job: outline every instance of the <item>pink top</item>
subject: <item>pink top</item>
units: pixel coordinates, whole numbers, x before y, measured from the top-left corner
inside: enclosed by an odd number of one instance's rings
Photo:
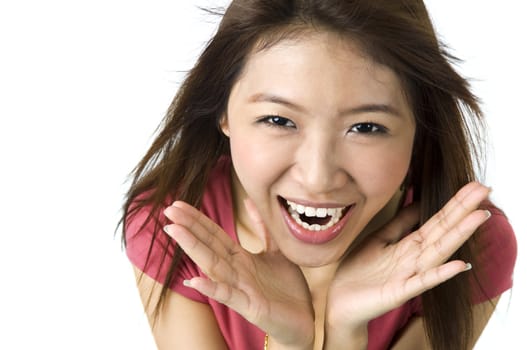
[[[475,294],[475,304],[495,297],[512,287],[512,277],[517,251],[515,236],[509,223],[501,211],[491,207],[492,216],[485,224],[486,228],[481,235],[481,262],[485,264],[483,271],[487,277],[482,286],[484,290]],[[257,349],[262,348],[264,341],[264,332],[227,307],[183,285],[183,280],[198,276],[205,276],[202,272],[186,255],[181,261],[177,275],[171,286],[172,290],[192,300],[207,304],[211,307],[229,349],[234,350]],[[149,208],[144,208],[129,220],[126,230],[126,251],[130,260],[134,265],[159,282],[163,283],[174,251],[169,249],[168,256],[163,259],[163,248],[169,238],[160,228],[154,233],[154,224],[151,220],[146,226],[142,227],[149,213]],[[233,216],[230,179],[231,163],[229,158],[222,158],[212,173],[203,198],[201,211],[222,227],[231,238],[238,243]],[[422,315],[420,298],[415,298],[395,309],[371,321],[368,326],[368,350],[389,349],[412,317]],[[152,238],[155,233],[156,238],[151,250],[148,262],[147,258]],[[160,217],[161,222],[165,222],[165,217]]]

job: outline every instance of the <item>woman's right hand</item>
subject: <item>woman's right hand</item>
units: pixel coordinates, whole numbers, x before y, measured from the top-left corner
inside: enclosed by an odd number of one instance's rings
[[[185,285],[231,308],[272,337],[274,342],[292,349],[312,349],[314,338],[314,312],[308,286],[300,269],[283,256],[274,243],[256,209],[252,203],[246,203],[246,207],[253,221],[255,233],[262,239],[265,247],[264,252],[257,254],[251,254],[234,241],[215,223],[195,208],[181,201],[176,201],[173,205],[167,208],[164,213],[173,223],[164,227],[166,231],[209,278],[195,277],[185,282]]]

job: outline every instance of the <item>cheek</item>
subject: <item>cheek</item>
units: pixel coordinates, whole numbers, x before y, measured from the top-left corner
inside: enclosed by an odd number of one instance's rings
[[[395,191],[399,188],[407,174],[409,167],[411,156],[411,147],[398,146],[400,147],[380,147],[369,152],[363,152],[360,158],[362,160],[354,166],[355,170],[355,180],[363,190],[373,196],[387,197],[391,197]]]
[[[280,153],[276,146],[276,143],[270,143],[246,133],[233,133],[230,138],[231,154],[233,165],[237,175],[241,183],[250,196],[254,198],[259,197],[276,179],[280,173]]]

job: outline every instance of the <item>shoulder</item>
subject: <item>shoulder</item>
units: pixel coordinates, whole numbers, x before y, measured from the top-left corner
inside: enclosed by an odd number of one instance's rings
[[[233,210],[233,202],[231,188],[231,169],[232,165],[230,157],[222,156],[212,170],[207,184],[204,193],[200,210],[208,217],[217,224],[234,240],[236,239]]]
[[[163,210],[177,199],[170,195],[167,195],[163,202],[157,206],[151,204],[149,198],[154,190],[150,190],[143,193],[134,198],[127,211],[124,230],[127,245],[136,243],[143,244],[145,239],[150,240],[157,236],[163,244],[168,240],[167,236],[162,232],[164,225],[169,224],[168,219],[163,215]],[[223,220],[230,219],[228,214],[232,214],[232,204],[230,184],[230,169],[231,163],[229,157],[221,157],[216,165],[212,170],[208,181],[204,190],[201,207],[199,209],[210,218],[221,226]]]
[[[488,201],[483,206],[491,212],[491,216],[479,230],[475,237],[477,258],[475,262],[473,262],[475,274],[473,274],[473,280],[476,285],[475,292],[475,303],[482,302],[496,297],[512,287],[514,267],[516,262],[517,254],[517,243],[513,228],[502,210],[501,210]]]
[[[126,250],[128,256],[133,263],[141,261],[147,260],[147,255],[151,255],[151,246],[162,247],[169,250],[170,241],[166,235],[162,232],[163,226],[167,224],[167,220],[162,213],[162,207],[156,208],[151,204],[145,204],[150,192],[146,192],[136,197],[129,207],[126,218],[124,230],[124,234]]]
[[[485,207],[491,212],[491,216],[482,226],[476,236],[476,240],[478,248],[478,255],[481,257],[492,259],[495,263],[505,263],[508,265],[502,265],[510,270],[514,267],[517,254],[517,243],[514,231],[510,223],[502,210],[489,203]]]
[[[159,207],[148,203],[150,192],[146,192],[136,197],[130,206],[125,224],[124,231],[126,246],[126,253],[132,264],[160,283],[164,283],[167,276],[171,275],[173,261],[178,261],[177,270],[170,288],[179,292],[190,298],[204,302],[205,298],[182,285],[182,281],[201,274],[200,270],[186,255],[181,253],[177,247],[177,243],[173,240],[163,231],[163,227],[170,223],[162,211],[173,202],[174,198],[168,196]],[[235,234],[230,189],[230,159],[222,156],[211,172],[204,193],[200,210],[220,226],[235,240]]]

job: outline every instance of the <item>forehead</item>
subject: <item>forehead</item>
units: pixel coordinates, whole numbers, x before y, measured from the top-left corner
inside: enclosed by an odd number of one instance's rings
[[[243,71],[233,89],[232,94],[239,94],[262,93],[271,92],[293,98],[302,98],[302,94],[307,98],[323,99],[332,103],[367,103],[381,102],[393,104],[400,108],[406,102],[400,80],[393,70],[376,62],[367,56],[354,41],[330,32],[314,32],[292,38],[286,38],[266,47],[257,46],[249,56]]]

